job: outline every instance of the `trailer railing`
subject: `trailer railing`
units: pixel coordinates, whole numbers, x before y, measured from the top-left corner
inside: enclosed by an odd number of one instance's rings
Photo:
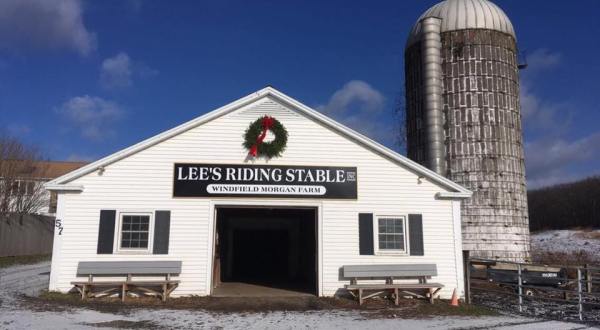
[[[600,265],[570,265],[529,263],[473,258],[465,254],[465,272],[466,302],[512,312],[516,312],[541,318],[580,321],[596,324],[600,324]]]

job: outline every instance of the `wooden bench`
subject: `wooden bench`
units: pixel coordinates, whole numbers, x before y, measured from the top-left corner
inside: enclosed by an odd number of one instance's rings
[[[433,305],[435,297],[444,286],[438,283],[427,283],[427,279],[437,275],[437,268],[435,264],[385,264],[383,265],[347,265],[343,266],[343,278],[350,278],[350,284],[344,287],[354,296],[357,297],[361,306],[365,299],[371,298],[386,293],[393,293],[395,305],[399,304],[400,293],[420,298],[428,298]],[[357,280],[375,280],[384,278],[386,282],[381,284],[358,284]],[[417,279],[418,283],[394,283],[394,279]]]
[[[77,277],[88,276],[88,281],[74,281],[70,283],[81,293],[82,299],[111,295],[115,293],[119,293],[123,302],[129,292],[135,291],[145,294],[150,294],[159,297],[164,301],[168,298],[170,294],[179,284],[179,280],[172,280],[171,276],[181,274],[182,261],[97,261],[95,262],[78,262]],[[134,275],[135,277],[148,276],[164,277],[164,280],[133,280]],[[118,280],[98,281],[96,277],[102,277],[126,277],[122,280]]]

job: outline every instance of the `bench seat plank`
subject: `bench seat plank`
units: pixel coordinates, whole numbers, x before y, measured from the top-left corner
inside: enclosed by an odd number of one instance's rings
[[[437,268],[435,264],[382,264],[380,265],[347,265],[343,266],[343,276],[346,278],[359,278],[382,277],[406,277],[427,276],[425,277],[437,276]]]
[[[426,283],[422,284],[414,283],[415,284],[409,283],[399,283],[397,284],[355,284],[345,285],[346,289],[354,290],[361,289],[392,289],[396,288],[403,289],[417,289],[421,288],[425,289],[432,288],[443,288],[444,285],[437,283]]]
[[[124,274],[144,274],[148,275],[153,274],[177,274],[181,273],[182,263],[181,261],[94,261],[92,262],[79,262],[77,270],[77,275],[101,275]]]
[[[120,285],[126,282],[124,281],[110,281],[98,282],[94,282],[84,281],[86,282],[80,281],[82,282],[71,282],[72,285],[83,285],[102,286],[109,286]]]
[[[91,282],[87,281],[77,281],[71,282],[71,285],[85,285],[100,286],[119,285],[123,284],[134,285],[151,285],[174,284],[178,284],[181,282],[178,280],[172,280],[166,281],[167,280],[163,281],[95,281]]]

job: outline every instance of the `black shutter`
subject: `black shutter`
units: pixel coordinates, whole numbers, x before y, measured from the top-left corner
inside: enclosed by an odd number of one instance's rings
[[[359,249],[360,255],[374,255],[373,232],[373,213],[359,213]]]
[[[154,237],[153,250],[153,254],[168,254],[169,245],[170,225],[170,211],[155,211]]]
[[[116,210],[100,210],[100,218],[98,235],[97,250],[97,254],[112,254],[113,250],[115,225]]]
[[[408,239],[410,246],[410,255],[417,256],[424,256],[423,232],[422,219],[422,214],[408,214],[409,224],[409,234]]]

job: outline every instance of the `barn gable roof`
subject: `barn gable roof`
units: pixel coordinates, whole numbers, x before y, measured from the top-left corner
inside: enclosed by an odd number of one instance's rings
[[[300,113],[333,130],[355,142],[407,168],[437,184],[453,192],[438,193],[438,198],[466,198],[471,196],[471,192],[458,184],[440,175],[361,134],[349,128],[313,109],[288,96],[272,87],[268,86],[260,90],[187,122],[103,158],[57,178],[45,184],[48,190],[66,191],[71,190],[84,190],[81,186],[67,184],[76,179],[164,141],[236,110],[244,106],[266,97],[270,97],[291,107]]]

